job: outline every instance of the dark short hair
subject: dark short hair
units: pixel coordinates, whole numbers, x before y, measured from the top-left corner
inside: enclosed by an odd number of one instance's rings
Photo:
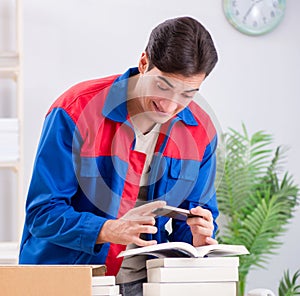
[[[196,74],[205,74],[207,77],[214,67],[218,60],[217,52],[210,34],[205,28],[205,27],[196,20],[190,17],[177,17],[179,18],[170,19],[163,22],[153,29],[150,35],[148,43],[146,47],[146,52],[149,59],[149,70],[155,66],[162,72],[178,74],[185,76],[192,76]]]

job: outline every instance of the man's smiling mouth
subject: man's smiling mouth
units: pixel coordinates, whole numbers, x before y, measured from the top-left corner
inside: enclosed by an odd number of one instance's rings
[[[154,107],[154,111],[155,111],[161,115],[166,116],[170,116],[169,114],[162,109],[158,105],[155,101],[152,101]]]

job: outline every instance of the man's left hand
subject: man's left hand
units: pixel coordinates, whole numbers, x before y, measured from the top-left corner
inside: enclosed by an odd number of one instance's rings
[[[190,211],[193,215],[202,216],[200,217],[195,217],[189,218],[187,219],[187,223],[190,227],[193,237],[193,245],[196,247],[204,245],[217,244],[217,240],[216,240],[211,237],[213,233],[214,228],[213,219],[211,212],[209,210],[201,208],[199,205],[198,207],[191,209]]]

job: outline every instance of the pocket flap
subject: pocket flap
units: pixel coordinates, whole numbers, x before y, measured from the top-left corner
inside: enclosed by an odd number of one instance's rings
[[[170,177],[171,177],[175,179],[181,179],[193,181],[193,180],[197,179],[199,171],[200,166],[200,162],[199,161],[191,160],[184,160],[172,159],[171,164],[169,171]]]

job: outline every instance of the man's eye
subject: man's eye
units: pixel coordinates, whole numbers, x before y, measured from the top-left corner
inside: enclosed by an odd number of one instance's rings
[[[182,93],[182,97],[183,97],[187,99],[193,99],[194,95],[190,95],[185,93]]]
[[[158,88],[163,91],[168,91],[169,89],[169,87],[159,82],[158,81],[157,86]]]

